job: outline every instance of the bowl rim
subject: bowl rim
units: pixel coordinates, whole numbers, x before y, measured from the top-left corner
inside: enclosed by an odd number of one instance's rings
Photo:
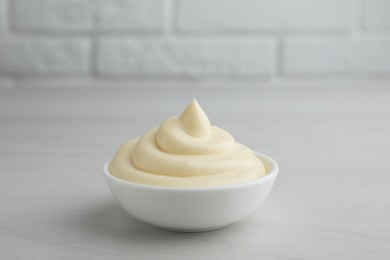
[[[104,163],[103,167],[103,171],[105,178],[117,183],[133,187],[154,190],[178,191],[199,192],[209,191],[224,190],[240,189],[250,187],[264,183],[276,178],[279,172],[279,166],[274,159],[262,153],[256,152],[252,152],[264,163],[267,169],[267,174],[255,180],[248,181],[240,183],[221,186],[201,187],[179,187],[161,186],[145,184],[133,182],[121,179],[111,174],[108,167],[111,159]]]

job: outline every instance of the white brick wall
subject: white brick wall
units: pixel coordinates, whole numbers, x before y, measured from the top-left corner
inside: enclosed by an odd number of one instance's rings
[[[217,40],[146,40],[121,39],[106,39],[99,42],[98,55],[98,70],[101,75],[120,76],[145,76],[149,75],[166,76],[217,76],[221,75],[228,76],[269,76],[273,68],[273,42],[269,41]]]
[[[93,18],[94,20],[93,7],[90,1],[86,0],[10,0],[13,1],[13,16],[14,28],[19,31],[32,31],[30,32],[43,31],[62,32],[69,31],[89,31],[93,29]]]
[[[285,42],[284,55],[284,73],[289,74],[343,74],[347,75],[351,74],[390,73],[390,37],[385,38],[368,36],[363,38],[341,39],[335,37],[290,39]]]
[[[179,78],[186,77],[203,79],[220,78],[258,79],[264,81],[288,81],[295,77],[314,79],[345,78],[383,77],[390,78],[390,0],[105,0],[0,0],[0,81],[34,77],[55,79],[72,78],[122,79],[141,78]]]
[[[40,76],[63,75],[85,75],[88,73],[89,59],[89,41],[86,39],[63,39],[41,38],[37,39],[23,38],[11,39],[0,40],[0,71],[2,75],[19,77],[24,76]]]
[[[249,31],[256,32],[269,31],[310,30],[344,30],[348,28],[352,17],[351,15],[352,9],[350,0],[244,0],[182,0],[178,1],[177,16],[177,26],[180,31],[187,32],[219,32],[223,31],[230,32],[245,32]]]
[[[129,31],[162,32],[163,28],[163,22],[164,0],[93,0],[89,0],[94,3],[98,2],[98,7],[96,21],[96,26],[98,30],[113,31]]]
[[[163,17],[163,5],[164,1],[146,0],[14,0],[14,25],[16,30],[37,32],[41,31],[48,32],[76,32],[109,31],[113,32],[118,31],[162,31]]]

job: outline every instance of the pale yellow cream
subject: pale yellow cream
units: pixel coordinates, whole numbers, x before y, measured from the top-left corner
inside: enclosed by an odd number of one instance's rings
[[[193,100],[180,116],[175,116],[167,119],[157,128],[153,129],[140,138],[131,140],[120,147],[110,164],[110,170],[111,174],[126,181],[159,186],[184,187],[199,187],[220,186],[239,183],[257,179],[265,175],[266,171],[264,164],[259,160],[249,148],[235,141],[229,133],[222,129],[211,125],[207,116],[194,98]]]

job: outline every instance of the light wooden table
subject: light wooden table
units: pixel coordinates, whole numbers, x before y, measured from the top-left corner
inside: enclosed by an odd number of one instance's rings
[[[221,86],[204,87],[193,84],[139,87],[135,86],[117,87],[49,88],[26,85],[20,88],[0,89],[0,259],[285,259],[390,259],[390,86],[343,87],[339,86],[311,87],[259,87],[243,84],[226,89]],[[120,144],[156,126],[166,117],[179,113],[195,95],[214,124],[226,129],[239,141],[258,151],[268,154],[279,162],[281,171],[273,191],[261,209],[243,221],[218,231],[192,234],[168,232],[139,222],[129,216],[116,204],[104,182],[101,170],[103,163],[112,156]]]

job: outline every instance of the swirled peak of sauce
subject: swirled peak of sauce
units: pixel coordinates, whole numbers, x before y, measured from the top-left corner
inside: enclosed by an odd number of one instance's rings
[[[236,141],[228,132],[211,124],[207,116],[194,98],[181,115],[171,117],[162,122],[160,126],[149,131],[141,137],[129,141],[121,146],[112,160],[109,167],[111,174],[121,179],[132,182],[150,185],[176,187],[206,187],[230,185],[258,179],[266,174],[265,166],[260,159],[255,156],[252,150]]]

